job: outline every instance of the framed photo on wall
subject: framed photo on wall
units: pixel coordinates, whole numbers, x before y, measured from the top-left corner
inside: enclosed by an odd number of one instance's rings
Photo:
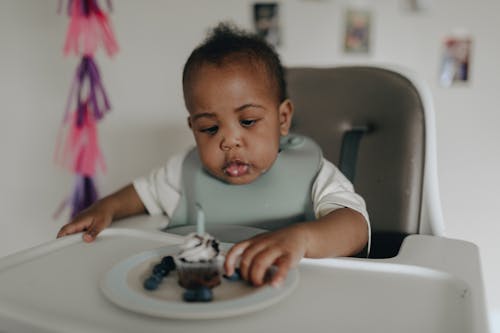
[[[452,37],[447,37],[443,40],[441,65],[440,72],[440,84],[447,87],[457,84],[466,83],[470,80],[470,60],[472,43],[472,39],[467,36],[462,37],[450,36]]]
[[[281,32],[279,18],[279,4],[274,2],[272,3],[255,3],[253,6],[253,12],[254,24],[255,30],[257,34],[265,39],[272,45],[276,47],[281,45]]]
[[[345,11],[345,25],[344,46],[344,53],[358,53],[365,54],[370,52],[371,42],[371,35],[372,15],[370,9],[356,9],[350,8]]]

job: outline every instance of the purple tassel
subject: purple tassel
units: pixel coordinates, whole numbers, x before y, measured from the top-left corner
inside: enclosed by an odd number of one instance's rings
[[[76,108],[78,112],[77,122],[78,126],[82,126],[84,114],[86,108],[85,105],[88,102],[94,113],[96,119],[99,120],[103,118],[105,112],[109,111],[111,109],[109,101],[102,83],[98,68],[91,56],[84,56],[76,71],[76,75],[71,88],[66,107],[65,116],[64,118],[66,122],[72,107],[72,101],[76,100]],[[88,96],[82,96],[85,82],[88,82]]]
[[[97,201],[98,197],[98,193],[93,180],[91,177],[81,175],[77,175],[76,184],[73,195],[71,199],[71,220],[79,213],[90,206]]]

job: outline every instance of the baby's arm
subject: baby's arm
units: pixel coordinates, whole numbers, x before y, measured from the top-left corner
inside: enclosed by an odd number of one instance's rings
[[[114,220],[146,212],[145,208],[133,185],[130,184],[118,191],[98,201],[77,215],[72,221],[61,228],[57,235],[57,238],[84,231],[83,238],[84,242],[92,242],[102,230],[109,226]]]
[[[242,277],[257,286],[266,283],[265,274],[272,264],[278,268],[270,282],[274,286],[281,284],[284,280],[290,268],[296,266],[302,257],[314,258],[344,256],[350,256],[359,253],[368,242],[368,225],[363,215],[349,208],[342,208],[333,211],[318,220],[296,224],[273,232],[262,234],[239,243],[232,247],[226,256],[225,269],[228,275],[233,274],[237,258],[240,257],[240,269]]]

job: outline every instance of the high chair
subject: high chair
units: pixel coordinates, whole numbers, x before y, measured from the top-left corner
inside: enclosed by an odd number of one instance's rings
[[[429,89],[416,75],[404,69],[368,66],[342,66],[328,68],[314,68],[296,67],[287,69],[288,91],[295,108],[292,131],[312,137],[321,146],[324,156],[335,164],[352,181],[356,191],[365,199],[371,223],[371,246],[369,257],[378,259],[361,259],[359,274],[370,274],[369,263],[374,262],[373,269],[386,269],[395,274],[390,278],[392,287],[412,281],[416,283],[409,293],[401,298],[401,307],[390,316],[394,318],[406,318],[401,321],[407,323],[411,317],[410,303],[422,316],[422,331],[432,331],[433,324],[438,332],[489,332],[489,326],[478,247],[467,241],[444,238],[444,228],[438,189],[436,157],[436,139],[433,106]],[[417,285],[428,280],[416,272],[420,269],[431,269],[432,274],[444,274],[447,287],[418,301],[419,297],[429,286],[418,289]],[[447,311],[460,314],[461,322],[448,318]],[[452,285],[457,289],[449,297],[442,291]],[[406,276],[402,273],[406,269],[415,270]],[[440,279],[432,278],[433,284]]]
[[[326,299],[321,309],[328,308],[328,317],[334,319],[327,326],[350,332],[370,331],[383,332],[489,332],[489,326],[478,246],[469,242],[445,237],[437,181],[435,128],[433,108],[429,89],[415,75],[401,69],[361,66],[327,68],[288,68],[287,75],[290,97],[295,106],[292,131],[312,138],[321,146],[324,156],[335,164],[353,183],[356,191],[364,197],[370,219],[372,232],[369,258],[343,258],[302,259],[299,265],[304,279],[304,285],[311,291],[322,281],[322,293],[329,293],[336,297]],[[227,224],[213,218],[214,223],[207,223],[206,230],[223,242],[238,242],[264,230],[246,225]],[[184,234],[197,230],[192,218],[187,225],[167,227],[166,233]],[[323,267],[329,272],[317,277],[308,270]],[[238,215],[234,215],[230,220],[238,221]],[[353,329],[357,325],[364,328]]]
[[[366,200],[372,231],[370,258],[388,258],[396,255],[404,238],[411,234],[443,235],[443,223],[437,181],[435,128],[433,107],[429,90],[414,75],[384,68],[363,66],[347,66],[328,68],[288,68],[287,73],[289,95],[295,107],[292,131],[312,137],[322,147],[324,156],[333,163],[353,182],[355,189]]]

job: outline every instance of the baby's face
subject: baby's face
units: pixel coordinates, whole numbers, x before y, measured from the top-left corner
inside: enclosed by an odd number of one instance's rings
[[[235,63],[219,67],[214,65],[206,64],[199,68],[190,83],[189,90],[186,96],[187,105],[190,115],[188,119],[196,141],[201,160],[206,170],[215,177],[231,184],[248,184],[255,180],[272,166],[278,154],[280,136],[288,134],[292,113],[292,106],[289,100],[279,103],[276,94],[276,90],[271,83],[265,71],[249,65]]]

